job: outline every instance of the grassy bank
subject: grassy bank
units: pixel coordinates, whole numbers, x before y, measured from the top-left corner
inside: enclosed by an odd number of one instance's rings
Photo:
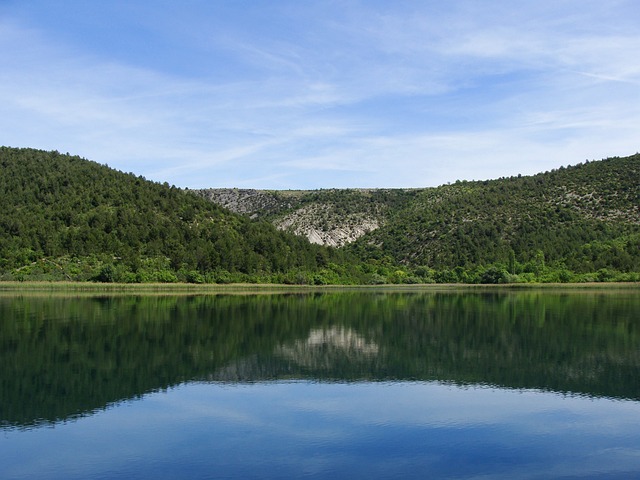
[[[423,284],[401,285],[326,285],[322,286],[269,284],[201,284],[179,283],[147,283],[143,284],[72,282],[0,282],[0,294],[51,293],[124,294],[223,294],[246,293],[290,293],[325,292],[346,290],[353,291],[420,292],[457,291],[461,290],[474,291],[504,291],[527,290],[564,291],[605,291],[622,290],[640,293],[640,282],[616,283],[532,283],[502,284],[498,285],[488,284]]]

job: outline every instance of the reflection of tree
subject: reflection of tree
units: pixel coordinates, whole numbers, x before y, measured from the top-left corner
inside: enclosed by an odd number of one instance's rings
[[[191,380],[254,381],[277,379],[311,379],[329,381],[394,380],[435,380],[462,383],[486,383],[515,388],[542,388],[640,400],[640,387],[637,380],[640,369],[640,326],[636,319],[640,306],[640,296],[631,294],[468,293],[346,293],[242,296],[49,298],[43,297],[0,297],[0,423],[25,426],[40,421],[55,421],[90,412],[107,404]]]

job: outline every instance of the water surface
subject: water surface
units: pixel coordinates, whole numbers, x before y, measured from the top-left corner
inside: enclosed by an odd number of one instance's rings
[[[633,293],[524,292],[410,293],[355,292],[240,296],[119,296],[85,297],[9,296],[0,298],[0,478],[289,478],[293,477],[416,478],[628,478],[640,475],[640,295]]]

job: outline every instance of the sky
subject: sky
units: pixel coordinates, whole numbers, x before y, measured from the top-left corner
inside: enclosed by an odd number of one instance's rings
[[[67,152],[157,181],[188,188],[226,187],[280,189],[433,187],[458,180],[481,180],[521,174],[528,175],[590,160],[635,154],[640,148],[640,3],[636,0],[503,0],[369,0],[178,0],[0,0],[0,145]]]

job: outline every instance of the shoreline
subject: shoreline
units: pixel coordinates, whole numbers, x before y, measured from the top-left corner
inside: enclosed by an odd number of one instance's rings
[[[525,283],[503,284],[412,284],[354,285],[297,285],[275,284],[201,284],[179,283],[143,283],[139,284],[76,282],[0,282],[0,294],[57,293],[118,294],[194,294],[258,294],[315,293],[349,291],[394,292],[484,291],[506,291],[549,290],[570,292],[589,291],[610,291],[615,290],[640,292],[640,282],[604,282],[582,283]]]

